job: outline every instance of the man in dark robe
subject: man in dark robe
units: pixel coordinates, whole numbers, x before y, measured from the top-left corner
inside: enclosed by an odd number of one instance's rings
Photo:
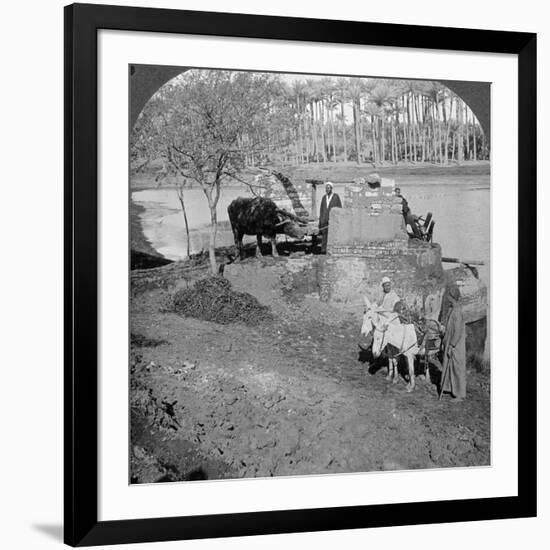
[[[331,209],[335,207],[341,208],[342,206],[340,198],[337,194],[333,192],[333,186],[331,182],[326,182],[325,187],[326,194],[323,197],[321,201],[319,221],[319,233],[322,239],[321,248],[321,253],[326,255],[328,237],[329,215]]]
[[[466,395],[466,359],[465,336],[465,326],[462,309],[459,303],[460,295],[458,287],[454,286],[448,290],[449,311],[443,341],[443,366],[440,389],[440,399],[443,392],[448,392],[454,397],[456,401],[461,401]]]

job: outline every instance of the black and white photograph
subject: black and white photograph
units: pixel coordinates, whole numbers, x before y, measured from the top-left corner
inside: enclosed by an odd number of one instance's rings
[[[549,455],[546,350],[550,306],[545,236],[550,234],[548,202],[549,93],[550,23],[544,3],[530,0],[512,6],[468,0],[450,5],[433,0],[374,2],[210,0],[28,1],[4,6],[2,113],[3,352],[2,548],[17,550],[81,547],[204,550],[394,550],[438,550],[543,548],[550,535],[550,476],[544,474]]]
[[[129,345],[129,484],[476,467],[491,466],[490,268],[491,248],[491,83],[395,78],[364,76],[304,74],[136,64],[129,66]]]

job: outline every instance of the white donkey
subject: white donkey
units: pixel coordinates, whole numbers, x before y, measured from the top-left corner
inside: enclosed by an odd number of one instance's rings
[[[415,389],[414,359],[419,350],[414,324],[401,324],[398,315],[390,312],[382,312],[370,303],[367,297],[364,297],[365,305],[361,334],[366,336],[372,331],[373,335],[372,352],[375,358],[379,357],[388,344],[397,349],[397,353],[388,356],[388,372],[387,379],[397,383],[397,359],[398,355],[404,355],[407,361],[409,374],[409,381],[407,385],[407,392],[411,392]]]

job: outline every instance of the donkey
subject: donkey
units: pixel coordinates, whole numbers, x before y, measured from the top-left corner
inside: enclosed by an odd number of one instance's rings
[[[415,356],[419,351],[414,324],[401,324],[397,314],[377,311],[371,304],[367,297],[364,297],[365,305],[361,334],[366,335],[373,331],[372,353],[375,358],[379,357],[388,344],[397,349],[396,353],[388,356],[388,372],[387,379],[397,383],[397,359],[398,355],[404,355],[407,361],[409,376],[409,381],[407,385],[407,392],[412,392],[415,387],[414,362]]]
[[[376,318],[379,323],[381,318],[383,318],[388,322],[392,322],[401,325],[398,314],[387,311],[383,311],[376,309],[376,305],[372,305],[368,298],[364,295],[364,300],[365,306],[361,331],[361,335],[366,336],[374,333],[374,319]],[[392,357],[388,357],[388,373],[385,380],[393,380],[395,384],[397,381],[397,367],[396,369],[397,361]]]

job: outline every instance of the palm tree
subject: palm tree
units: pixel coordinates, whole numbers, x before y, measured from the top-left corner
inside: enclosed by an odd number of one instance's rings
[[[477,160],[477,147],[476,128],[476,120],[474,115],[472,111],[472,123],[473,143],[473,161]]]
[[[361,100],[364,90],[363,79],[355,77],[350,77],[347,82],[347,88],[348,96],[352,102],[353,114],[353,119],[355,135],[356,159],[358,164],[361,164],[362,160],[361,150],[360,127]]]
[[[398,86],[391,81],[379,79],[376,82],[369,95],[369,100],[378,108],[379,112],[380,129],[379,134],[379,144],[380,158],[383,163],[386,159],[386,132],[385,128],[386,122],[386,115],[391,114],[392,110],[392,104],[399,92]]]
[[[311,79],[306,80],[307,90],[307,101],[310,111],[310,127],[312,139],[312,154],[316,161],[316,162],[320,162],[320,146],[318,141],[317,128],[318,111],[317,107],[317,103],[319,99],[319,90],[317,84],[318,81]]]
[[[467,106],[465,102],[464,105],[464,113],[465,123],[464,127],[466,131],[466,158],[471,161],[470,148],[470,122],[468,119],[468,111],[469,113],[468,104]]]
[[[429,102],[430,117],[432,124],[432,138],[434,161],[442,162],[442,144],[440,120],[440,105],[442,90],[441,85],[437,82],[429,82],[427,87],[426,96]]]
[[[306,101],[306,82],[299,80],[297,80],[292,83],[291,90],[292,95],[296,108],[297,126],[297,130],[299,145],[299,161],[304,163],[304,139],[305,129],[303,128],[304,116],[304,109]]]
[[[454,99],[454,94],[450,91],[448,96],[449,106],[449,110],[447,114],[447,109],[446,92],[443,88],[443,96],[444,98],[442,103],[444,123],[446,127],[445,136],[445,141],[444,152],[445,154],[444,163],[448,165],[448,157],[449,143],[451,124],[451,118],[453,109]]]
[[[422,90],[422,81],[408,80],[403,82],[404,93],[407,99],[405,111],[407,116],[407,122],[408,124],[407,133],[409,137],[409,160],[414,163],[417,160],[419,135],[420,115],[419,103]]]
[[[370,122],[371,132],[371,140],[373,163],[376,165],[379,161],[379,152],[377,144],[377,119],[381,116],[381,112],[380,108],[373,103],[368,102],[365,107],[364,112]]]
[[[332,149],[332,161],[336,163],[336,148],[334,122],[334,109],[338,106],[338,102],[336,98],[336,84],[332,78],[324,78],[321,82],[322,93],[326,108],[330,130],[330,137],[331,146],[328,150]]]
[[[348,161],[347,148],[346,125],[346,120],[344,106],[348,102],[349,98],[347,91],[347,79],[340,78],[337,82],[337,93],[336,97],[338,102],[339,102],[341,111],[339,117],[341,124],[342,138],[343,142],[344,156],[344,162]]]
[[[315,91],[314,95],[316,100],[315,105],[317,112],[318,127],[320,135],[320,146],[323,162],[327,162],[327,152],[325,132],[325,100],[326,98],[323,80],[317,80],[315,83]]]
[[[458,99],[457,104],[457,157],[457,161],[461,164],[464,160],[464,138],[463,134],[464,126],[464,102],[460,99]]]
[[[340,157],[345,163],[353,153],[359,165],[371,154],[375,163],[431,161],[446,165],[450,160],[461,162],[466,159],[486,158],[488,152],[483,133],[474,115],[459,97],[437,82],[355,78],[294,80],[287,85],[282,81],[265,100],[269,108],[269,123],[263,131],[265,148],[269,157],[284,162],[294,160],[297,164],[328,161],[336,163]],[[263,154],[247,145],[255,139],[251,136],[242,134],[239,138],[248,166],[257,164]],[[353,145],[350,149],[347,131],[348,115],[352,120]]]

